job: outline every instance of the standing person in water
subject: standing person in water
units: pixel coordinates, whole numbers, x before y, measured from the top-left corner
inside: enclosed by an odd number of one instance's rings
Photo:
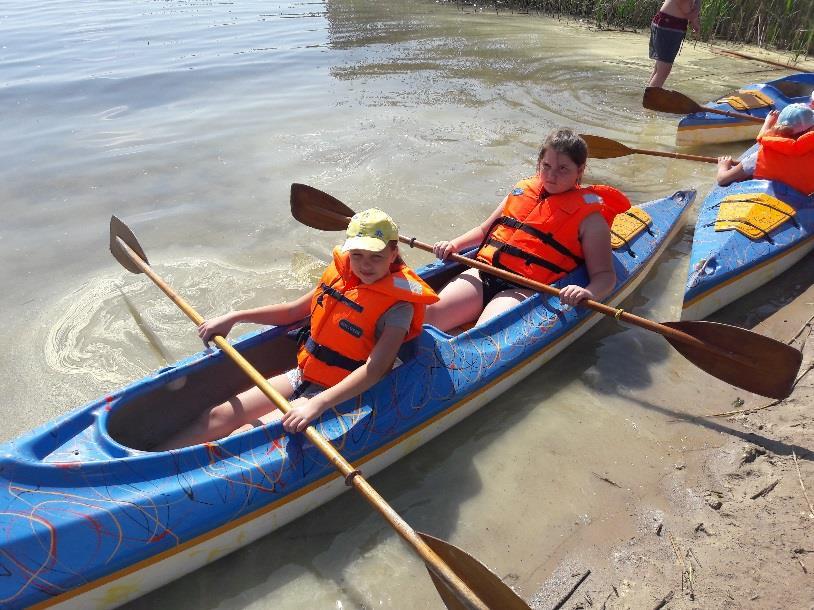
[[[441,260],[452,254],[480,244],[477,259],[546,284],[553,282],[585,263],[589,279],[587,286],[569,284],[561,290],[560,299],[563,304],[572,306],[587,298],[601,301],[614,289],[616,278],[613,266],[609,227],[615,215],[629,209],[630,203],[625,195],[612,187],[601,185],[581,187],[580,183],[585,169],[588,151],[585,141],[569,129],[561,128],[553,131],[545,138],[538,156],[536,175],[518,183],[484,222],[454,239],[435,243],[432,250]],[[428,307],[425,321],[445,331],[475,321],[482,323],[531,296],[535,292],[478,270],[469,269],[452,280],[440,293],[438,302]]]
[[[736,162],[729,156],[719,157],[716,179],[719,186],[726,186],[732,183],[754,178],[780,181],[805,194],[814,193],[814,109],[809,105],[799,103],[787,105],[781,112],[771,111],[765,120],[757,139],[759,146],[757,151]]]
[[[349,222],[345,243],[333,250],[333,261],[324,272],[317,287],[293,302],[233,312],[206,321],[198,327],[199,336],[206,342],[214,335],[226,336],[236,323],[245,322],[267,325],[288,325],[310,316],[310,335],[298,350],[298,367],[270,378],[269,383],[285,397],[292,400],[293,409],[280,417],[287,432],[300,432],[325,411],[371,387],[392,368],[402,343],[416,336],[421,331],[426,305],[439,300],[434,291],[400,259],[398,245],[398,227],[386,213],[374,208],[355,214]],[[280,418],[275,406],[256,386],[224,402],[205,410],[192,424],[161,445],[158,450],[172,449],[213,440]]]
[[[686,34],[688,23],[696,33],[700,33],[700,20],[701,0],[665,0],[652,22],[649,46],[649,56],[655,63],[648,85],[650,87],[662,87],[670,73],[674,62]]]

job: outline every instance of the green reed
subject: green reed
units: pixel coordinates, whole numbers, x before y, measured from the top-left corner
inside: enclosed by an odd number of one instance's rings
[[[701,25],[700,39],[708,41],[714,39],[750,44],[789,51],[795,56],[814,55],[814,0],[702,0]],[[653,16],[662,4],[662,0],[489,0],[473,1],[455,0],[457,4],[473,5],[498,11],[529,12],[533,11],[558,16],[569,16],[585,19],[600,29],[634,29],[647,28]]]

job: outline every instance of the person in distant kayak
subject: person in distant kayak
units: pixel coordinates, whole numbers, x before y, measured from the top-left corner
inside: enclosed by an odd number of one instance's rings
[[[739,161],[735,161],[729,156],[723,156],[718,159],[717,183],[721,186],[754,178],[780,181],[805,194],[814,193],[814,110],[809,105],[797,103],[786,106],[781,112],[773,111],[767,116],[757,140],[760,145],[757,151],[748,155]]]
[[[381,210],[373,208],[354,215],[349,223],[345,243],[333,250],[333,260],[323,274],[317,287],[293,302],[233,312],[206,321],[199,326],[198,334],[206,342],[215,335],[225,336],[237,322],[249,322],[267,325],[288,325],[310,317],[310,334],[299,346],[297,367],[270,379],[270,384],[285,397],[292,400],[293,409],[283,416],[257,386],[205,411],[188,428],[181,431],[158,448],[164,450],[210,441],[281,417],[285,431],[300,432],[325,411],[373,386],[393,366],[402,343],[416,336],[421,331],[426,305],[438,301],[438,296],[420,277],[401,260],[398,247],[398,228],[391,218]]]
[[[630,203],[625,195],[612,187],[601,185],[581,187],[580,183],[585,169],[588,151],[585,141],[568,128],[553,130],[545,139],[538,156],[536,175],[518,183],[484,222],[454,239],[435,243],[432,249],[439,259],[480,244],[476,259],[546,284],[552,283],[584,263],[589,279],[587,286],[570,284],[561,289],[560,302],[572,307],[584,299],[602,300],[613,290],[616,280],[612,259],[609,228],[615,215],[629,209]],[[438,302],[428,307],[425,322],[445,331],[474,321],[485,322],[533,295],[533,291],[475,269],[469,269],[452,280],[440,293]]]
[[[686,34],[688,23],[696,33],[700,33],[700,20],[701,0],[665,0],[659,11],[652,20],[649,47],[649,56],[655,63],[648,85],[650,87],[662,87],[670,73],[674,62]]]

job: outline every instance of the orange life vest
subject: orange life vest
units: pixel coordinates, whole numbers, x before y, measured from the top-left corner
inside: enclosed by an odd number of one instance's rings
[[[477,258],[498,267],[506,269],[543,283],[554,282],[584,262],[582,246],[579,240],[579,228],[583,220],[592,213],[600,212],[610,227],[616,215],[630,208],[630,202],[624,194],[610,186],[602,185],[587,186],[554,195],[545,195],[539,175],[519,182],[508,196],[502,216],[496,221],[478,252]]]
[[[365,363],[376,343],[375,332],[376,324],[381,315],[400,300],[413,303],[413,317],[405,341],[418,335],[424,320],[425,305],[438,301],[438,296],[413,270],[403,264],[393,264],[389,275],[372,284],[365,284],[351,271],[349,255],[336,248],[333,252],[333,261],[323,274],[311,303],[311,335],[298,350],[298,361],[304,379],[327,387],[334,385],[346,377],[349,373]]]
[[[781,181],[806,194],[814,192],[814,131],[810,131],[795,139],[773,136],[763,136],[758,139],[760,144],[754,174],[754,178],[768,179]]]

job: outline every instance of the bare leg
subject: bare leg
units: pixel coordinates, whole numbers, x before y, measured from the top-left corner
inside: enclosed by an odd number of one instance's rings
[[[266,425],[274,421],[277,421],[281,419],[283,414],[280,410],[275,408],[275,409],[248,423],[241,426],[230,433],[229,436],[232,436],[242,432],[248,431],[258,427]],[[292,406],[296,406],[305,402],[308,399],[301,397],[289,402]]]
[[[456,277],[440,291],[440,301],[428,306],[426,310],[425,323],[435,326],[444,332],[475,320],[481,312],[482,304],[483,286],[476,269],[469,269]]]
[[[673,64],[657,60],[656,60],[650,80],[648,84],[649,87],[657,87],[662,88],[671,71]]]
[[[477,324],[481,324],[499,315],[535,294],[533,291],[517,288],[513,288],[499,292],[486,306],[478,319]]]
[[[275,410],[275,406],[258,387],[254,387],[224,402],[205,410],[194,420],[190,426],[159,445],[155,450],[160,451],[178,448],[222,438],[228,435],[234,430]],[[284,373],[269,379],[270,385],[287,398],[295,391]]]

